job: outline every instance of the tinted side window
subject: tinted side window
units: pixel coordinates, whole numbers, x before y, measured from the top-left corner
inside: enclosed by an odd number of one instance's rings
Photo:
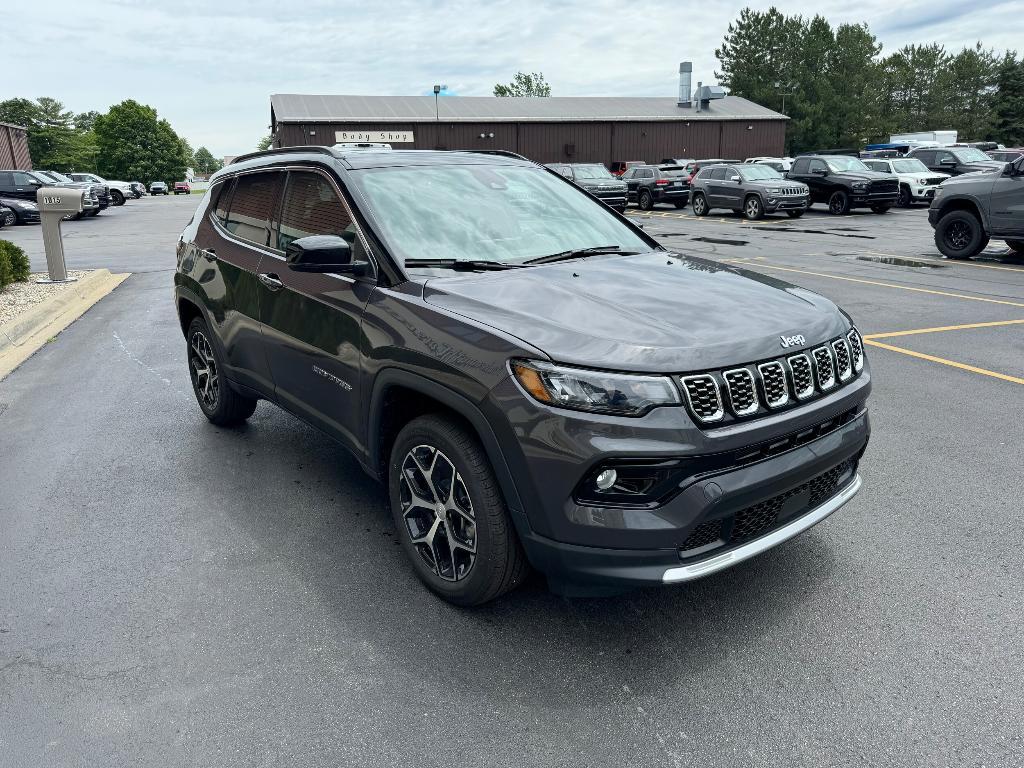
[[[806,174],[809,170],[809,161],[805,158],[798,158],[793,163],[791,169],[791,173],[798,174]]]
[[[318,173],[300,171],[290,173],[281,213],[276,242],[276,247],[283,252],[293,240],[312,235],[336,235],[344,237],[354,246],[356,240],[354,227],[349,214],[329,181]]]
[[[622,174],[620,178],[625,179],[629,179],[633,177],[634,173],[633,169],[628,169]]]
[[[227,215],[235,179],[229,179],[228,181],[218,184],[213,193],[215,202],[215,207],[214,216],[222,226],[226,226]]]
[[[238,177],[225,224],[226,229],[239,238],[263,246],[268,245],[271,219],[275,210],[279,194],[282,173],[277,172],[266,172],[249,174]]]
[[[638,174],[643,178],[649,179],[653,179],[655,174],[653,169],[642,169]]]
[[[920,151],[912,154],[911,156],[916,158],[926,165],[934,165],[935,157],[934,151]]]
[[[9,172],[0,172],[0,187],[7,188],[13,187],[13,174]]]
[[[940,151],[935,153],[935,160],[937,163],[941,163],[945,160],[955,160],[955,159],[952,153],[947,151]]]
[[[827,166],[824,161],[815,159],[810,161],[809,166],[810,171],[821,170],[827,170]]]
[[[28,186],[33,179],[29,174],[22,172],[13,172],[14,181],[16,186]]]

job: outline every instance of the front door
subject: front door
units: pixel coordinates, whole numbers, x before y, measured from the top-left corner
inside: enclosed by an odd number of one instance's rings
[[[1008,175],[1005,171],[997,176],[992,188],[990,208],[993,233],[997,236],[1003,236],[1013,239],[1024,238],[1024,158],[1015,164],[1014,169],[1009,172],[1014,175]]]
[[[279,219],[272,233],[274,256],[266,258],[261,267],[261,313],[267,358],[275,383],[276,398],[286,408],[316,424],[356,450],[361,450],[358,425],[359,414],[362,312],[376,284],[373,278],[293,271],[288,268],[284,255],[289,243],[305,236],[330,234],[342,236],[351,243],[354,261],[370,261],[363,239],[333,177],[324,172],[303,170],[289,172]]]

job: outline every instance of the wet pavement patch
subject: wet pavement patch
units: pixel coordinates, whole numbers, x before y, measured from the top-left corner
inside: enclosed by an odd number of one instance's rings
[[[929,268],[936,269],[946,268],[946,265],[933,260],[916,260],[906,259],[898,257],[860,255],[856,259],[885,264],[918,268]]]
[[[854,230],[843,229],[822,230],[801,228],[795,228],[787,226],[783,231],[790,233],[797,232],[797,233],[820,234],[842,237],[865,239],[876,239],[875,236],[849,233]],[[760,226],[748,226],[743,228],[761,231],[779,231],[775,228]]]
[[[714,244],[731,245],[742,246],[746,245],[750,241],[742,240],[699,236],[691,238],[692,240]]]

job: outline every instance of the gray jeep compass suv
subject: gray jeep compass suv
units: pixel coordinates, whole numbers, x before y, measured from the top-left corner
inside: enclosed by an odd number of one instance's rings
[[[204,415],[216,425],[238,424],[253,414],[258,399],[270,400],[346,445],[370,474],[385,483],[397,531],[416,573],[429,588],[454,604],[481,604],[518,585],[533,565],[562,594],[591,594],[696,579],[747,559],[811,527],[848,501],[861,487],[857,467],[870,435],[866,408],[870,379],[861,338],[847,315],[822,296],[771,278],[666,249],[637,227],[558,174],[510,153],[348,150],[343,148],[297,147],[244,155],[218,173],[178,243],[175,294],[193,388]]]

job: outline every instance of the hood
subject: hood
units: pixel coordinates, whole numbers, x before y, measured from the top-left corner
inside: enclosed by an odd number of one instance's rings
[[[742,182],[745,186],[753,186],[767,188],[786,186],[791,186],[808,187],[803,181],[784,177],[779,179],[763,179],[749,180]]]
[[[833,171],[829,173],[829,177],[840,177],[848,179],[857,180],[875,181],[882,180],[893,180],[898,179],[896,175],[891,173],[872,171]]]
[[[967,163],[960,166],[964,173],[986,173],[1002,171],[1005,167],[1007,163],[999,161],[979,162]]]
[[[613,177],[605,179],[579,179],[575,181],[577,185],[586,189],[605,187],[609,187],[619,189],[627,187],[627,183],[618,178]]]
[[[554,361],[587,367],[644,372],[687,372],[753,362],[808,348],[844,332],[850,326],[834,303],[816,294],[760,274],[666,251],[629,256],[599,256],[523,269],[429,278],[422,291],[426,302],[509,333],[546,353]],[[804,335],[808,345],[783,349],[780,336]]]

